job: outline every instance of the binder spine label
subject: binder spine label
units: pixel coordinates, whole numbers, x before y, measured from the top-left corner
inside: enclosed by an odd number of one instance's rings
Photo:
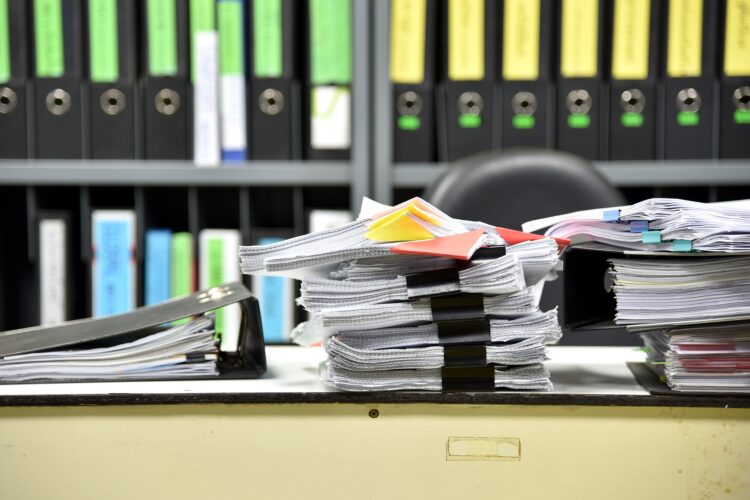
[[[66,224],[65,220],[55,219],[40,220],[39,228],[40,310],[40,321],[42,325],[61,322],[67,320],[66,313],[66,269],[65,264],[67,259]]]
[[[7,0],[0,0],[0,84],[6,83],[10,80],[11,74],[10,47],[8,9]]]
[[[208,279],[207,288],[219,286],[224,283],[224,241],[219,238],[213,238],[208,241],[207,247],[208,249]],[[224,330],[224,317],[225,311],[223,308],[215,309],[215,327],[217,334],[221,334]]]
[[[149,76],[174,76],[178,73],[176,0],[148,0],[147,4],[148,62]]]
[[[503,30],[503,79],[508,80],[537,80],[539,76],[540,0],[505,0]]]
[[[194,278],[193,239],[190,233],[183,232],[181,233],[176,233],[172,236],[171,247],[171,297],[179,297],[193,292],[195,287]]]
[[[191,81],[195,82],[200,67],[198,57],[198,53],[202,49],[201,44],[197,38],[201,33],[212,32],[216,32],[216,0],[190,0],[189,19],[190,17],[190,28],[191,64]]]
[[[390,77],[392,82],[406,84],[416,84],[424,82],[425,62],[426,10],[426,0],[392,0],[391,9],[391,18]]]
[[[598,38],[599,26],[599,0],[563,0],[562,13],[561,59],[560,63],[561,75],[566,78],[595,78],[599,72],[598,65],[598,58],[599,42]]]
[[[614,16],[614,33],[612,61],[612,78],[618,80],[642,80],[648,78],[649,60],[650,0],[616,0]]]
[[[703,0],[670,0],[669,7],[668,32],[667,74],[671,77],[701,77],[702,61],[702,36],[703,14]]]
[[[244,12],[242,0],[220,0],[218,4],[218,19],[220,51],[219,58],[221,81],[221,115],[222,153],[224,161],[244,161],[246,157],[246,126],[244,44]]]
[[[65,72],[61,0],[34,0],[34,27],[36,76],[42,78],[53,78],[62,77]]]
[[[351,91],[345,87],[321,86],[312,89],[311,138],[311,146],[316,149],[348,149],[351,144]]]
[[[448,0],[448,76],[450,80],[458,81],[463,80],[483,80],[485,75],[484,60],[484,0]]]
[[[119,78],[118,24],[117,7],[117,0],[89,0],[89,41],[90,77],[92,82],[116,82]]]
[[[750,0],[727,0],[725,35],[724,62],[724,75],[731,77],[739,77],[750,76]]]
[[[133,255],[135,230],[133,221],[120,218],[106,219],[102,218],[94,221],[94,261],[95,267],[93,288],[94,298],[93,316],[98,316],[122,313],[134,308],[135,284]]]
[[[146,235],[145,286],[145,304],[149,305],[162,302],[170,298],[170,257],[171,231],[167,230],[149,230]]]
[[[256,78],[278,78],[282,76],[283,70],[282,14],[281,0],[254,0],[253,5],[253,56],[254,66],[253,71]]]
[[[337,84],[347,85],[351,83],[352,52],[351,47],[352,42],[351,25],[351,0],[310,0],[311,63],[311,81],[314,85]]]
[[[220,162],[219,101],[218,68],[218,33],[214,31],[198,31],[193,38],[195,62],[198,66],[192,69],[195,74],[194,89],[194,162],[199,166],[217,166]]]

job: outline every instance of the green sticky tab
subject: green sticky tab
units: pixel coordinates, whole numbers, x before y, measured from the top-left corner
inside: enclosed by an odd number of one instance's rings
[[[62,77],[65,71],[62,13],[61,0],[34,0],[34,25],[35,47],[36,76],[42,78]]]
[[[532,115],[515,115],[512,119],[512,124],[514,128],[519,129],[532,129],[535,125],[535,117]]]
[[[11,75],[10,44],[8,18],[8,11],[7,0],[0,0],[0,84],[7,83],[10,79]]]
[[[647,244],[661,243],[661,236],[659,231],[645,231],[641,233],[642,235],[642,243]]]
[[[421,125],[421,120],[418,116],[408,115],[403,115],[398,117],[398,127],[403,130],[413,131],[419,129]]]
[[[244,47],[243,24],[243,4],[241,0],[223,0],[218,3],[218,12],[217,16],[219,32],[220,58],[220,75],[244,75]]]
[[[150,76],[176,76],[178,71],[176,4],[176,0],[147,0],[148,70]]]
[[[463,114],[458,116],[458,123],[460,127],[465,128],[478,128],[481,124],[482,120],[480,115],[470,114]]]
[[[222,285],[224,280],[223,260],[224,252],[224,240],[217,238],[213,238],[208,241],[208,288]],[[224,319],[223,308],[215,309],[215,331],[219,337],[224,328]]]
[[[681,126],[695,126],[699,124],[699,114],[696,112],[677,112],[677,123]]]
[[[621,124],[625,127],[641,127],[644,122],[644,118],[642,114],[638,113],[623,113],[621,116]]]
[[[678,252],[690,252],[692,249],[692,242],[689,240],[685,240],[677,239],[679,240],[674,240],[673,245],[673,251]]]
[[[277,78],[282,75],[283,69],[282,14],[282,7],[281,0],[255,0],[253,4],[253,39],[254,75],[259,78]]]
[[[568,127],[578,129],[586,128],[590,127],[591,119],[589,115],[581,114],[570,114],[567,118]]]
[[[352,62],[351,5],[351,0],[310,0],[310,22],[311,80],[314,85],[331,84],[351,84]]]
[[[750,123],[750,110],[738,110],[740,109],[734,111],[734,119],[735,123],[745,125]]]
[[[116,82],[119,78],[118,28],[117,7],[117,0],[89,0],[88,4],[90,61],[90,76],[92,82]]]
[[[190,23],[191,70],[191,81],[195,81],[197,66],[196,58],[197,50],[196,36],[197,32],[216,31],[216,0],[190,0],[190,7],[189,11]]]

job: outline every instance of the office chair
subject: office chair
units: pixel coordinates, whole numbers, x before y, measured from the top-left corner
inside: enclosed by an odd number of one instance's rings
[[[520,229],[522,222],[579,210],[627,204],[623,195],[595,170],[588,161],[570,154],[551,150],[531,149],[515,149],[480,153],[457,162],[423,194],[425,199],[453,217],[468,220],[477,220],[512,229]],[[577,345],[639,345],[638,336],[619,332],[566,332],[560,344]],[[546,310],[562,305],[562,278],[546,284],[542,300],[542,308]]]

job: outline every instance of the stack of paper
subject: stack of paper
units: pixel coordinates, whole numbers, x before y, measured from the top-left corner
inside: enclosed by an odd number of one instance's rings
[[[302,280],[300,303],[310,314],[310,320],[296,327],[291,338],[302,345],[324,342],[329,357],[322,379],[331,386],[346,390],[446,389],[479,378],[483,388],[550,390],[549,374],[542,365],[547,344],[558,341],[561,334],[556,311],[539,312],[539,300],[545,279],[554,279],[558,258],[558,242],[512,231],[512,246],[501,235],[504,230],[478,222],[455,220],[418,198],[390,208],[366,200],[357,222],[261,247],[244,247],[239,250],[243,273],[254,274],[280,274]]]

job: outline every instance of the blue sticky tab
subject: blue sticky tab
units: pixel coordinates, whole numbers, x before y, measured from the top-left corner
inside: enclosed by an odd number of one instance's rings
[[[641,233],[642,235],[642,243],[649,244],[657,243],[661,243],[661,236],[659,231],[645,231]]]
[[[677,239],[679,240],[674,240],[673,245],[673,251],[678,252],[688,252],[692,251],[692,242],[689,240],[685,240]]]
[[[615,222],[619,220],[620,211],[619,210],[608,210],[604,211],[602,216],[602,220],[606,222]]]
[[[630,233],[642,233],[648,231],[648,221],[635,220],[630,222]]]

